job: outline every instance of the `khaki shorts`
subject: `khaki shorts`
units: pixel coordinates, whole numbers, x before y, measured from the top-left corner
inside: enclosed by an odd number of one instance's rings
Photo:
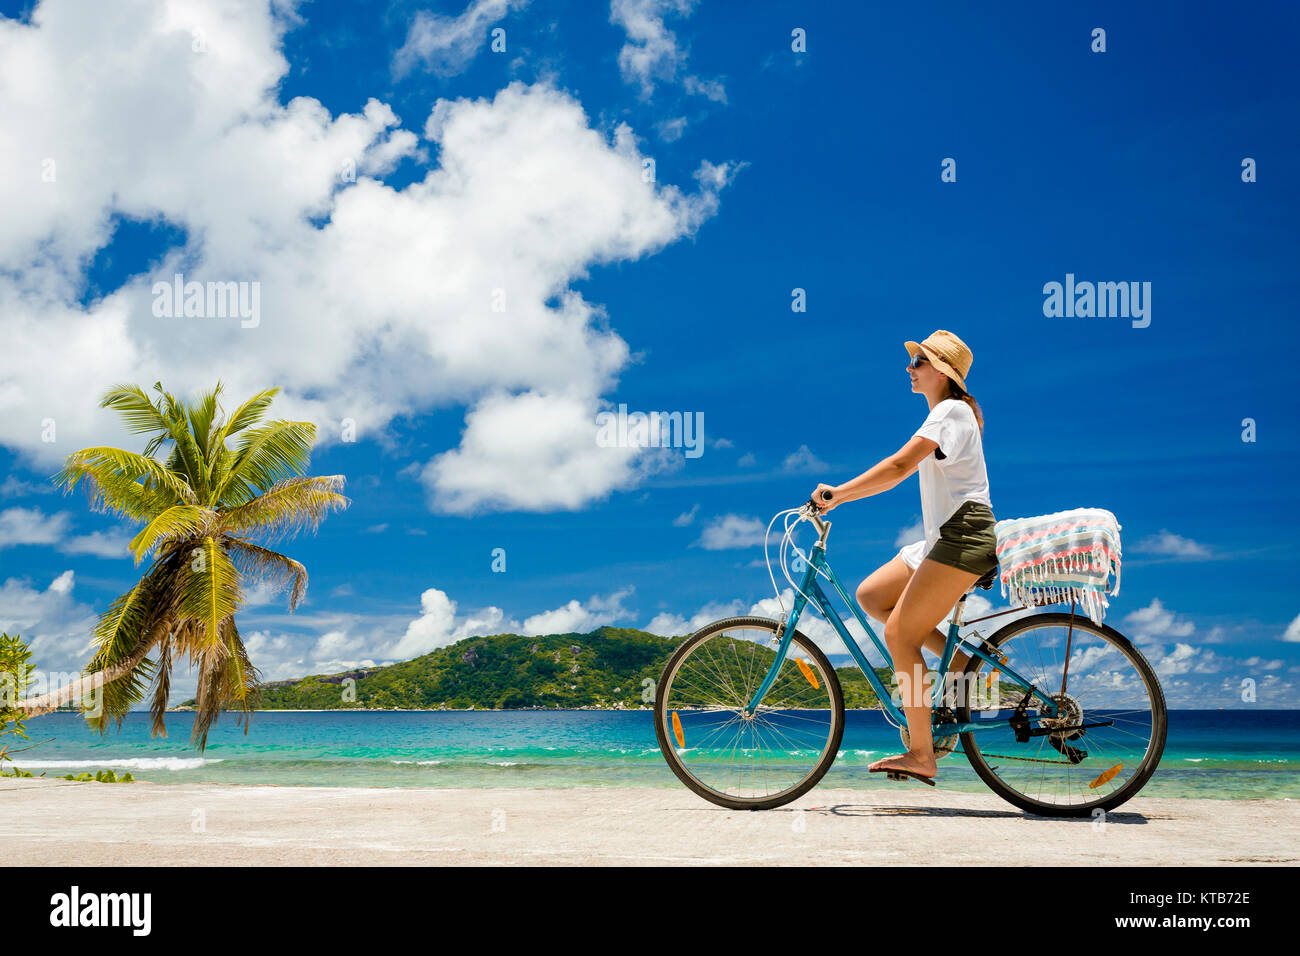
[[[939,538],[926,556],[931,560],[975,574],[982,575],[998,564],[996,552],[995,518],[989,506],[973,500],[967,500],[962,503],[953,514],[939,529]]]

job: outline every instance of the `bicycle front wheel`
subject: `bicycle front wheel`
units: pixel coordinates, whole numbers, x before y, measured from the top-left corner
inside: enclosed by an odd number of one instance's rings
[[[839,680],[823,652],[797,630],[772,684],[753,716],[746,717],[742,712],[775,661],[779,622],[758,617],[738,617],[711,623],[688,638],[669,659],[657,688],[655,710],[657,735],[662,753],[676,776],[694,792],[718,805],[734,809],[765,810],[786,804],[810,790],[828,770],[837,755],[844,728],[844,706]]]
[[[1162,689],[1151,666],[1129,641],[1112,628],[1063,612],[1031,615],[1004,626],[987,640],[1002,664],[1032,683],[1034,691],[1024,710],[1028,729],[1036,733],[1018,741],[1012,719],[1028,688],[1004,675],[1001,668],[972,655],[964,671],[957,712],[959,722],[975,720],[988,726],[961,735],[963,748],[975,772],[1000,796],[1023,809],[1045,816],[1078,817],[1117,807],[1138,792],[1156,769],[1164,748],[1168,717]],[[1047,718],[1049,700],[1058,714]]]

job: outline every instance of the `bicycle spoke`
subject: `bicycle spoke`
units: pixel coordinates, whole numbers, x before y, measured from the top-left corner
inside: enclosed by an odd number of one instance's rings
[[[997,645],[997,657],[1031,683],[1038,707],[1026,706],[1030,729],[1064,728],[1059,734],[1039,734],[1024,742],[1016,741],[1009,722],[1024,692],[1010,693],[999,685],[996,703],[979,701],[982,683],[995,667],[981,661],[968,714],[991,729],[972,733],[965,748],[974,765],[982,766],[1008,789],[1039,805],[1087,809],[1123,789],[1143,768],[1154,746],[1158,688],[1150,686],[1140,667],[1105,632],[1080,618],[1069,625],[1051,621],[1020,627]],[[1071,626],[1067,692],[1061,692],[1066,665],[1064,651],[1067,628]],[[1042,701],[1052,701],[1058,714],[1053,718]],[[1077,763],[1071,762],[1070,753],[1077,751],[1085,756]],[[1081,731],[1067,729],[1078,724],[1086,725]],[[1100,783],[1102,777],[1116,767],[1116,772]]]
[[[756,626],[752,628],[730,628],[711,635],[692,646],[665,680],[661,713],[673,753],[668,758],[702,786],[733,799],[762,801],[789,791],[801,784],[823,761],[836,738],[840,720],[831,698],[828,670],[793,637],[785,657],[755,713],[746,716],[743,711],[776,659],[776,651],[768,646],[776,631]],[[671,722],[674,713],[683,732],[683,745],[678,745]]]

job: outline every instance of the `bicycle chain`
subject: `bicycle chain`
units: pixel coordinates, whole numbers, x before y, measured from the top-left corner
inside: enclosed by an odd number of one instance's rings
[[[1068,761],[1064,761],[1048,760],[1040,758],[1032,758],[984,753],[981,750],[981,756],[988,758],[992,758],[1006,760],[1013,760],[1025,762],[1036,762],[1056,765],[1075,766]],[[963,749],[962,751],[953,751],[953,753],[967,754]]]

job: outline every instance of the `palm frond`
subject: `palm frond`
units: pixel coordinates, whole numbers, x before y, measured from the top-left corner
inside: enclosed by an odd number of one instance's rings
[[[232,554],[232,558],[244,580],[263,581],[274,584],[279,588],[289,587],[289,610],[293,613],[307,590],[308,576],[305,567],[298,562],[284,555],[238,538],[227,538]]]
[[[277,387],[272,387],[259,392],[247,400],[229,416],[222,429],[222,438],[227,438],[255,424],[262,419],[269,408],[273,399],[281,390]]]
[[[254,499],[227,512],[222,517],[221,526],[224,532],[235,534],[254,533],[263,535],[272,540],[293,536],[305,530],[314,530],[331,510],[346,508],[350,503],[349,499],[338,493],[345,483],[344,475],[293,478],[276,484]]]
[[[196,536],[209,530],[217,521],[217,513],[209,509],[187,504],[171,506],[155,517],[134,537],[127,548],[134,554],[137,566],[149,552],[166,541]]]
[[[315,425],[309,422],[278,420],[246,431],[235,453],[235,460],[221,487],[216,490],[216,499],[226,506],[236,506],[245,503],[260,491],[264,491],[278,483],[301,475],[308,465],[315,436]]]
[[[98,650],[87,666],[88,673],[112,670],[136,661],[124,674],[98,688],[98,701],[93,701],[93,694],[82,701],[88,726],[102,735],[107,733],[110,722],[119,728],[127,712],[143,698],[146,686],[153,676],[153,662],[146,655],[166,632],[166,621],[150,620],[145,630],[137,635],[133,645],[126,642],[107,643]]]
[[[199,448],[207,457],[212,450],[209,441],[218,410],[218,398],[222,390],[222,385],[219,380],[213,389],[201,394],[195,402],[186,403],[189,426]]]
[[[212,536],[205,536],[192,551],[189,564],[177,575],[178,609],[181,617],[201,626],[200,645],[205,648],[221,642],[221,621],[235,613],[240,607],[243,597],[238,573],[226,552]]]
[[[139,521],[147,521],[164,510],[177,500],[171,492],[147,486],[134,478],[85,464],[75,462],[67,465],[51,478],[54,485],[63,487],[65,494],[72,492],[79,483],[84,486],[89,507],[93,510]]]
[[[223,640],[219,639],[206,644],[198,655],[199,672],[197,679],[195,702],[195,719],[190,740],[201,752],[205,749],[208,732],[219,716],[224,705],[230,698],[229,684],[228,647]]]
[[[165,717],[170,695],[173,641],[169,633],[159,641],[157,652],[158,658],[150,691],[151,737],[166,736]]]
[[[179,471],[183,474],[199,500],[208,500],[208,473],[207,462],[191,430],[188,413],[183,402],[161,388],[159,383],[154,386],[162,394],[164,415],[167,424],[169,437],[175,444],[175,453],[180,465]]]
[[[139,386],[127,383],[116,385],[109,389],[101,401],[101,407],[115,409],[123,420],[128,431],[133,434],[167,433],[168,429],[167,424],[160,410]]]
[[[195,491],[183,477],[167,469],[155,459],[121,449],[108,446],[98,446],[79,450],[70,454],[65,461],[65,466],[55,477],[55,482],[67,492],[74,490],[78,483],[84,480],[93,482],[100,487],[91,491],[93,500],[102,504],[112,504],[107,492],[122,492],[124,482],[139,482],[145,494],[153,493],[169,499],[168,503],[198,503]]]

